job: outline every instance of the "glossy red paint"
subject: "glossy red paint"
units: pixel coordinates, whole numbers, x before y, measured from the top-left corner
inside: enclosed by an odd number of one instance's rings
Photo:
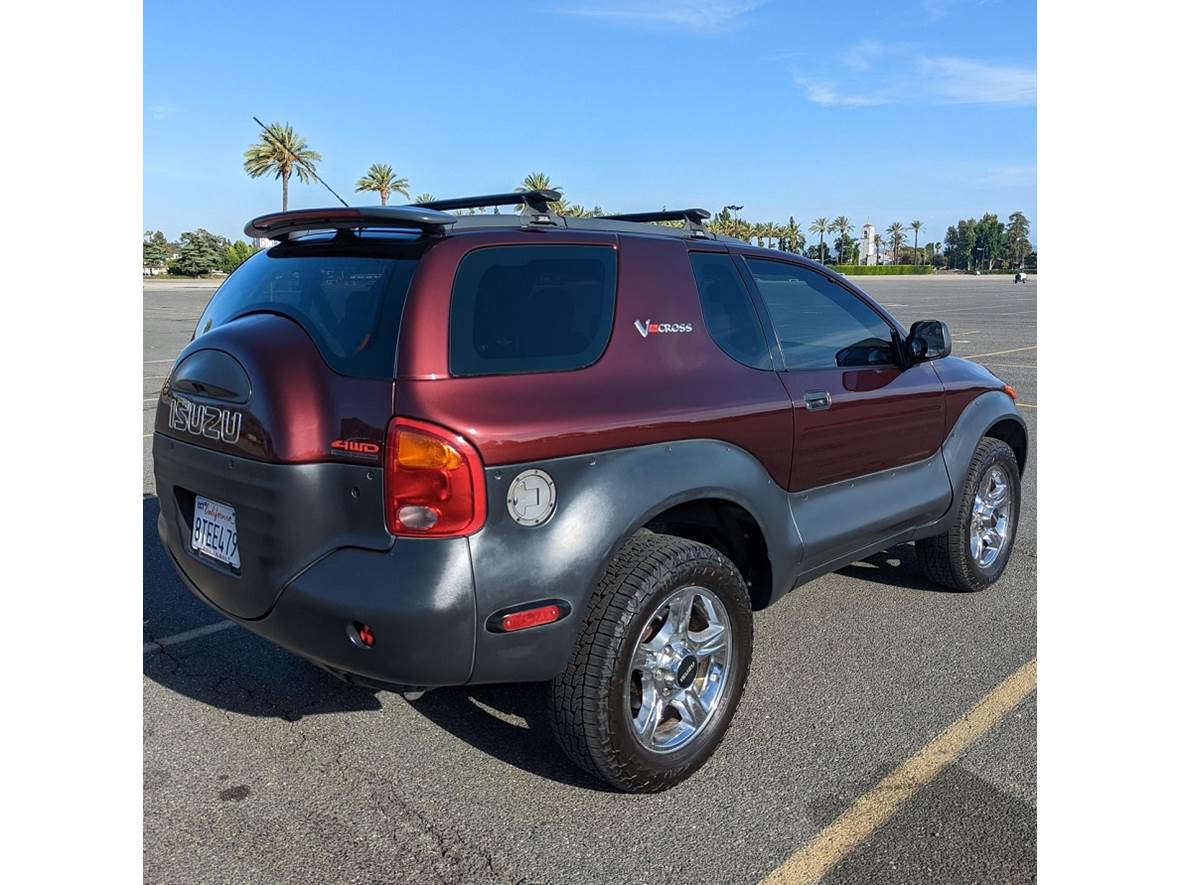
[[[237,443],[194,437],[169,427],[170,404],[174,394],[168,381],[164,385],[157,410],[155,430],[186,441],[197,441],[204,447],[259,460],[290,463],[350,459],[372,463],[372,455],[358,452],[333,452],[333,440],[382,445],[392,409],[392,381],[346,378],[329,370],[308,335],[293,321],[271,314],[253,314],[207,332],[188,345],[178,359],[178,363],[195,351],[207,349],[222,350],[235,356],[250,378],[252,393],[245,405],[221,404],[244,414]]]
[[[982,393],[992,390],[1003,390],[1004,383],[983,366],[967,359],[952,356],[931,362],[945,390],[946,411],[943,434],[945,438],[968,404]]]
[[[485,465],[494,466],[694,438],[720,439],[751,452],[782,488],[801,490],[917,461],[934,453],[967,403],[983,391],[1003,386],[981,366],[954,357],[901,370],[891,367],[776,374],[741,366],[717,347],[705,327],[687,250],[726,251],[723,243],[628,234],[503,228],[458,233],[438,240],[424,254],[407,297],[399,343],[396,395],[393,382],[340,377],[325,366],[310,338],[291,320],[268,314],[250,315],[200,336],[180,357],[204,348],[223,349],[242,362],[254,392],[244,407],[241,436],[235,444],[202,438],[203,446],[260,460],[290,463],[345,459],[372,463],[372,446],[382,446],[392,414],[447,426],[473,445]],[[465,254],[482,247],[533,243],[594,245],[618,250],[618,289],[612,337],[602,358],[589,368],[569,372],[450,378],[448,364],[449,307],[455,270]],[[692,324],[693,332],[639,335],[634,322]],[[155,429],[184,440],[186,434],[168,428],[171,389],[164,385]],[[803,396],[815,389],[831,393],[831,409],[809,413]],[[874,306],[902,333],[895,319],[849,283],[837,281]],[[734,252],[781,259],[781,253],[738,246]]]
[[[930,363],[922,363],[903,370],[893,367],[850,369],[830,369],[782,374],[783,383],[790,393],[795,415],[795,452],[789,490],[798,491],[919,461],[937,452],[944,435],[944,408],[942,386]],[[829,393],[832,405],[827,411],[808,411],[803,396],[813,391]]]
[[[509,464],[674,440],[708,438],[729,442],[754,454],[783,488],[789,481],[793,414],[775,373],[755,370],[734,362],[715,345],[704,326],[685,241],[663,237],[628,236],[619,254],[618,293],[612,338],[602,359],[586,369],[570,372],[461,378],[447,377],[449,287],[459,260],[473,247],[530,242],[618,245],[617,235],[550,231],[525,237],[513,230],[448,238],[424,256],[403,314],[396,402],[396,413],[441,423],[465,434],[489,465]],[[693,324],[694,332],[641,336],[632,324],[635,320]]]

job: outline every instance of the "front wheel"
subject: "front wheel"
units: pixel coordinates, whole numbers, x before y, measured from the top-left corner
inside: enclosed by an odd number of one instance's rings
[[[944,535],[916,541],[917,558],[928,578],[937,583],[952,589],[971,592],[980,590],[998,580],[1005,570],[1013,549],[1019,519],[1021,498],[1019,465],[1012,449],[1000,439],[986,437],[980,441],[972,458],[959,508],[954,522]]]
[[[707,761],[723,737],[743,692],[752,651],[752,617],[746,584],[734,565],[713,547],[676,537],[641,531],[613,559],[598,586],[572,657],[551,686],[550,706],[556,739],[573,761],[592,774],[627,792],[657,792],[681,782]]]

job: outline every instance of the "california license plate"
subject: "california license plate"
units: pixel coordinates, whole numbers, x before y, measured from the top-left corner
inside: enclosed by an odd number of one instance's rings
[[[235,568],[240,568],[240,564],[236,523],[236,515],[233,507],[196,495],[191,543],[192,549],[228,564]]]

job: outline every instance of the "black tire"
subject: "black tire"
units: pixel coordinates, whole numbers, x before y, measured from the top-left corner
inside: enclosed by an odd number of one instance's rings
[[[1012,554],[1019,522],[1021,497],[1019,464],[1014,453],[1006,443],[998,439],[985,437],[980,442],[973,455],[955,520],[950,529],[942,535],[916,541],[917,558],[925,574],[931,581],[951,589],[963,592],[977,592],[996,582],[1002,575]],[[999,467],[1006,474],[1011,502],[1011,510],[1007,540],[995,561],[985,568],[975,561],[970,552],[970,532],[974,499],[979,488],[993,467]]]
[[[562,673],[552,681],[550,693],[551,724],[558,743],[578,766],[622,791],[650,793],[664,790],[684,780],[706,762],[722,739],[743,693],[751,659],[753,630],[750,600],[745,582],[732,562],[713,547],[681,538],[644,531],[631,538],[609,564],[596,589],[573,653]],[[631,653],[648,621],[675,589],[693,585],[707,588],[722,602],[728,617],[733,641],[728,676],[716,708],[703,727],[684,747],[670,752],[654,753],[643,746],[635,735],[628,707],[631,690]]]

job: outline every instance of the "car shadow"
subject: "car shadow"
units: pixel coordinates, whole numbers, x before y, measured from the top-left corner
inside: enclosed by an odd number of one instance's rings
[[[543,683],[517,683],[444,688],[430,691],[412,704],[413,708],[432,722],[477,750],[531,774],[568,785],[603,792],[613,792],[612,788],[586,774],[569,760],[552,736],[547,719],[547,685]]]
[[[232,714],[297,721],[307,716],[381,709],[383,692],[347,684],[305,660],[236,625],[158,648],[155,641],[224,623],[226,619],[191,594],[175,573],[174,567],[156,532],[160,503],[154,495],[143,496],[143,609],[145,650],[143,672],[149,680],[177,694]],[[460,740],[494,758],[542,778],[594,790],[608,789],[569,762],[550,734],[546,721],[544,684],[526,683],[436,689],[407,706]]]
[[[894,546],[837,570],[836,574],[900,588],[929,592],[954,594],[956,591],[935,583],[926,578],[917,559],[913,543],[906,543]]]

